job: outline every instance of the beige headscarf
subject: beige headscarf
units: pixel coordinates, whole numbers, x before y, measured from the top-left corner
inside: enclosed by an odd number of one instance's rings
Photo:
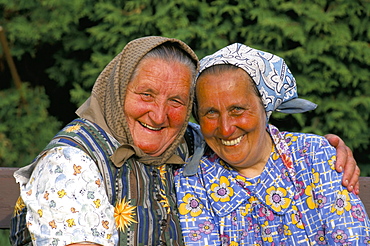
[[[119,167],[129,158],[134,155],[140,162],[150,165],[160,165],[166,163],[171,163],[175,164],[183,162],[179,156],[174,155],[175,150],[181,142],[187,126],[191,113],[191,107],[193,100],[193,89],[192,89],[186,121],[183,126],[176,139],[167,149],[164,153],[157,157],[150,156],[146,154],[134,144],[124,113],[124,103],[126,95],[127,86],[132,74],[142,57],[155,47],[167,42],[176,43],[192,58],[197,69],[199,68],[199,62],[197,56],[190,47],[180,40],[156,36],[150,36],[133,40],[127,44],[124,48],[104,69],[97,79],[93,87],[91,95],[77,110],[76,113],[79,117],[87,119],[97,124],[108,133],[118,140],[121,145],[110,158],[114,164]]]

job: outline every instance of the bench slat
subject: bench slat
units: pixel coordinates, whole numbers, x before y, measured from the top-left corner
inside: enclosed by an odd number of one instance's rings
[[[19,185],[15,181],[13,174],[18,168],[9,168],[1,167],[0,170],[0,229],[8,229],[10,226],[10,219],[12,214],[13,214],[15,202],[16,202],[19,196]]]
[[[370,177],[361,177],[359,178],[360,182],[360,193],[359,195],[365,207],[367,213],[370,217]]]

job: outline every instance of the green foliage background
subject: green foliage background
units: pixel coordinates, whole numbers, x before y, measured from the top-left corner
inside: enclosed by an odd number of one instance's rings
[[[284,130],[311,132],[318,134],[334,133],[342,137],[353,150],[358,161],[366,171],[366,164],[370,164],[370,129],[369,125],[370,107],[370,17],[370,0],[313,0],[309,1],[295,0],[241,0],[237,1],[213,0],[78,0],[0,0],[0,24],[5,28],[8,41],[21,78],[27,78],[28,86],[24,86],[28,109],[16,97],[17,91],[13,88],[4,57],[0,57],[1,99],[0,106],[0,166],[23,166],[44,146],[62,124],[60,113],[66,110],[72,112],[86,99],[95,80],[104,67],[130,40],[147,35],[159,35],[181,39],[191,46],[200,58],[234,42],[238,42],[279,55],[285,59],[296,78],[300,96],[313,101],[320,106],[313,112],[290,116],[274,113],[272,123]],[[46,112],[50,101],[59,107],[52,116]],[[55,100],[59,91],[68,90],[67,98]],[[44,88],[59,88],[51,94],[46,94]],[[63,99],[72,102],[68,108]]]

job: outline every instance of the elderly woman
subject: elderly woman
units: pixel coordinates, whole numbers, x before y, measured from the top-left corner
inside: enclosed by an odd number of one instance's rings
[[[146,37],[131,41],[107,66],[99,76],[93,88],[91,96],[76,112],[81,117],[73,121],[58,133],[31,165],[20,170],[15,176],[21,187],[21,198],[16,207],[16,215],[12,221],[11,239],[13,245],[23,245],[32,240],[34,245],[78,245],[77,243],[96,245],[184,245],[177,213],[173,173],[194,151],[202,139],[196,125],[187,125],[190,114],[193,95],[193,83],[198,65],[197,57],[187,45],[179,40],[161,37]],[[355,184],[358,175],[351,175],[356,166],[349,157],[350,164],[345,167],[353,171],[348,173],[348,177],[355,176],[349,183],[350,187]],[[31,237],[26,237],[29,230]]]
[[[196,162],[190,163],[175,176],[179,210],[185,245],[330,245],[370,245],[370,222],[363,205],[359,198],[345,189],[341,184],[342,175],[333,170],[336,159],[335,149],[323,137],[311,134],[281,132],[275,127],[267,123],[272,112],[298,113],[314,109],[316,105],[308,101],[297,98],[296,83],[286,64],[280,57],[239,44],[232,44],[201,60],[200,74],[197,80],[195,109],[205,141],[208,147],[198,166]]]
[[[99,245],[138,245],[182,245],[181,230],[177,214],[173,176],[173,171],[190,154],[184,136],[190,115],[193,95],[193,84],[198,67],[198,60],[191,48],[179,40],[161,37],[147,37],[134,40],[125,46],[122,52],[111,61],[97,79],[92,91],[92,95],[76,112],[81,117],[73,121],[57,134],[32,165],[20,171],[15,175],[21,186],[21,196],[27,208],[27,225],[34,245],[65,245],[84,242]],[[193,145],[199,134],[195,131],[191,132],[189,146]],[[12,240],[21,239],[22,231]]]

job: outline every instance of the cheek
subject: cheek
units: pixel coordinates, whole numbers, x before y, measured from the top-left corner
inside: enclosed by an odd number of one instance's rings
[[[127,118],[137,118],[143,115],[147,112],[148,112],[148,107],[145,103],[141,102],[138,100],[134,102],[133,100],[126,100],[125,103],[124,110],[124,114],[125,114]],[[132,103],[133,102],[135,103]]]
[[[201,131],[205,138],[206,137],[212,137],[214,134],[215,129],[217,129],[217,121],[213,120],[205,119],[200,118],[199,123],[201,127]]]
[[[239,125],[242,129],[249,132],[256,128],[259,124],[258,119],[254,118],[255,117],[251,117],[247,118],[245,117],[241,119],[240,118],[238,126]]]
[[[175,127],[181,128],[185,122],[186,117],[187,113],[187,109],[186,107],[183,107],[179,108],[174,108],[169,110],[168,113],[168,118],[170,122],[170,126],[171,124],[174,128]]]
[[[235,120],[235,126],[236,126],[242,129],[247,132],[251,132],[263,125],[263,121],[262,123],[261,119],[260,115],[251,113],[246,113],[239,117]]]

